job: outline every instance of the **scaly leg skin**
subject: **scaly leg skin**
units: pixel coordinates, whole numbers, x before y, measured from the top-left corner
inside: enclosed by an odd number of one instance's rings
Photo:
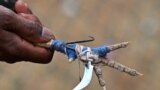
[[[104,66],[108,66],[117,70],[128,74],[132,76],[138,76],[138,75],[142,76],[144,74],[142,74],[136,70],[134,69],[132,69],[117,62],[113,60],[110,60],[102,59],[102,62]]]
[[[129,44],[129,42],[121,42],[123,43],[116,44],[109,46],[107,46],[110,50],[111,51],[117,50],[118,49],[127,47]]]
[[[94,71],[98,79],[100,86],[103,87],[103,90],[106,90],[106,85],[105,81],[102,76],[102,71],[101,66],[95,66],[94,69]]]

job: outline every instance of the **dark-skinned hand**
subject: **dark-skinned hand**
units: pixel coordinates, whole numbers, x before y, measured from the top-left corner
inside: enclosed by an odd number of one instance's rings
[[[55,38],[52,34],[50,30],[43,26],[39,20],[36,16],[32,14],[32,11],[28,8],[27,4],[20,0],[17,0],[15,7],[15,9],[16,13],[11,10],[0,5],[0,61],[4,61],[9,63],[13,63],[21,61],[28,61],[36,63],[40,63],[44,64],[48,63],[52,60],[53,52],[51,52],[47,49],[42,47],[36,46],[36,43],[45,43]]]

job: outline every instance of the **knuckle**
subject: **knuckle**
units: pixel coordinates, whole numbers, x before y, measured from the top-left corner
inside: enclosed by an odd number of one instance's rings
[[[38,24],[35,22],[33,23],[31,23],[28,27],[29,32],[28,35],[29,36],[33,37],[38,35],[39,37],[41,35],[42,31],[42,26]]]
[[[20,55],[18,46],[16,45],[8,45],[8,47],[6,47],[6,51],[11,55],[18,56]]]
[[[39,42],[42,35],[42,26],[38,24],[34,23],[30,23],[30,24],[26,26],[27,28],[26,32],[28,32],[24,34],[23,37],[29,41],[32,42],[37,43],[35,42]]]
[[[0,26],[8,25],[11,21],[11,19],[14,15],[14,12],[0,5],[0,20],[4,22],[2,23],[0,23]]]

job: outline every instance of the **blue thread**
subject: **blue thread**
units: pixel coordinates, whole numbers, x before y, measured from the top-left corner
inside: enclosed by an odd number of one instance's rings
[[[51,49],[51,50],[54,49],[59,52],[63,53],[67,55],[69,59],[72,58],[72,59],[76,59],[77,57],[75,50],[76,45],[74,44],[67,45],[68,46],[66,47],[66,44],[62,41],[60,40],[55,40],[52,42]],[[68,49],[67,47],[69,47]],[[71,48],[73,49],[70,49]]]
[[[101,57],[105,57],[108,52],[109,54],[110,50],[107,46],[103,46],[101,47],[95,48],[91,48],[92,51],[96,53]]]
[[[70,48],[66,48],[66,52],[69,59],[72,58],[72,59],[76,59],[77,57],[76,50],[75,52],[76,44],[71,44],[66,46]],[[74,50],[73,51],[73,49],[74,49]]]
[[[51,50],[55,50],[62,53],[66,54],[65,49],[65,43],[63,41],[59,40],[54,40],[51,45]]]
[[[70,58],[75,59],[77,58],[76,51],[75,50],[76,44],[72,44],[66,45],[63,41],[59,40],[54,40],[52,43],[51,47],[51,51],[53,49],[59,52],[66,54],[68,56],[69,60]],[[92,47],[91,50],[96,53],[101,57],[105,57],[108,52],[109,54],[110,50],[107,46],[103,46],[101,47],[96,48]],[[84,47],[82,51],[85,51],[87,48],[88,47]]]

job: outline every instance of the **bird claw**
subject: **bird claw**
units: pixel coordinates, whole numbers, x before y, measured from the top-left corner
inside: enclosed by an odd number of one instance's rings
[[[55,50],[58,51],[67,55],[69,59],[69,62],[73,62],[77,58],[81,61],[85,63],[88,63],[88,59],[91,64],[87,67],[85,67],[86,73],[83,74],[87,76],[84,76],[84,78],[89,80],[89,81],[82,79],[86,83],[79,83],[82,84],[77,86],[82,86],[80,85],[84,86],[79,88],[84,88],[88,85],[92,76],[92,71],[93,67],[99,81],[99,83],[103,88],[103,90],[106,90],[105,81],[102,77],[102,73],[101,66],[108,66],[112,68],[116,69],[122,72],[124,72],[132,76],[142,75],[144,75],[135,70],[127,67],[121,64],[107,58],[107,53],[110,53],[108,52],[116,50],[118,49],[127,47],[129,44],[129,42],[124,42],[117,44],[116,44],[109,46],[100,47],[96,48],[86,47],[76,44],[71,44],[69,43],[68,45],[62,41],[58,40],[54,40],[50,42],[46,45],[40,44],[38,45],[44,47],[48,48],[47,47],[51,48],[51,50]],[[73,89],[76,90],[80,90],[78,89]],[[79,41],[77,42],[81,42],[83,41]],[[73,43],[72,41],[71,43]],[[90,50],[87,50],[88,49]]]

